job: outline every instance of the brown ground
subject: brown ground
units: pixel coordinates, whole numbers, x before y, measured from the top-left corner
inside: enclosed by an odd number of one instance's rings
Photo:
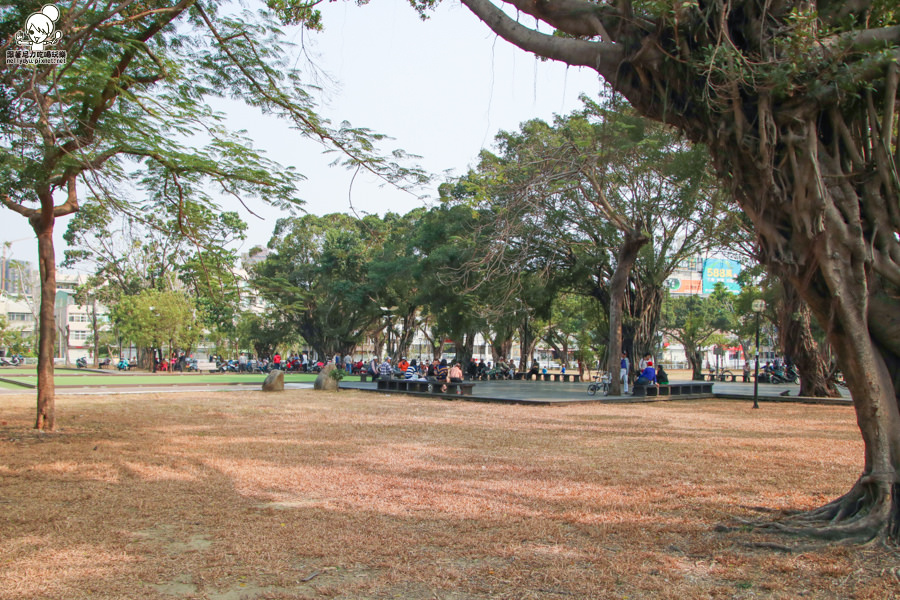
[[[862,467],[862,449],[851,408],[769,404],[754,412],[746,402],[697,402],[549,407],[507,406],[343,392],[339,394],[292,391],[215,393],[198,399],[187,394],[59,396],[60,433],[41,435],[31,430],[33,396],[0,396],[0,599],[195,599],[380,598],[443,599],[486,598],[675,598],[900,598],[900,559],[882,547],[842,547],[749,531],[717,532],[716,525],[772,518],[768,511],[813,508],[847,490]]]

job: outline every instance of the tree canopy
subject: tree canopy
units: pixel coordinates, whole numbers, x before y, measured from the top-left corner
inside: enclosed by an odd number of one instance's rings
[[[63,64],[43,64],[25,60],[0,64],[0,177],[4,191],[0,204],[27,219],[38,239],[42,294],[39,339],[37,428],[54,428],[53,370],[55,263],[52,232],[56,218],[78,212],[88,192],[105,211],[122,211],[137,219],[151,214],[200,247],[209,242],[202,233],[223,196],[243,202],[253,196],[279,209],[289,209],[298,205],[295,185],[301,175],[263,156],[243,134],[226,129],[223,116],[211,107],[209,98],[231,98],[284,120],[290,132],[320,141],[340,155],[338,162],[352,168],[368,169],[388,181],[421,180],[421,172],[402,168],[403,152],[381,153],[377,145],[385,136],[344,123],[335,126],[317,112],[314,92],[292,60],[292,54],[273,12],[240,10],[230,3],[189,0],[118,1],[99,4],[90,0],[75,0],[53,19],[53,50],[66,53]],[[0,28],[5,50],[13,50],[22,43],[17,36],[40,3],[24,2],[0,8]],[[314,4],[295,9],[282,2],[271,3],[282,16],[303,14],[315,28]],[[39,48],[17,49],[25,54]],[[158,225],[149,217],[143,224]]]

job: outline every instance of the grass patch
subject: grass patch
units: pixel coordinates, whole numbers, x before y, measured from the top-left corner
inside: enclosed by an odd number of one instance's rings
[[[265,374],[197,374],[193,373],[177,374],[133,374],[119,373],[107,375],[101,375],[90,373],[80,374],[68,372],[55,374],[54,381],[56,386],[60,387],[73,386],[141,386],[181,384],[188,385],[227,384],[238,383],[257,384],[261,385],[266,378]],[[309,383],[315,381],[316,374],[285,373],[285,383]],[[13,378],[19,381],[36,385],[38,380],[35,374],[29,376],[18,376]]]
[[[540,407],[453,402],[342,391],[338,393],[241,391],[220,393],[81,396],[60,394],[56,404],[60,431],[44,435],[33,432],[33,395],[0,395],[0,599],[240,598],[253,599],[334,598],[447,598],[752,598],[883,599],[900,595],[894,556],[878,549],[821,545],[752,531],[717,532],[714,526],[735,519],[769,519],[772,511],[813,508],[847,491],[862,468],[863,453],[852,411],[842,407],[779,404],[754,411],[742,403],[708,402]]]

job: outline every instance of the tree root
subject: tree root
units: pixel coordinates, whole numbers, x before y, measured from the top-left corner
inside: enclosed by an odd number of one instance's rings
[[[764,522],[735,519],[736,526],[718,526],[716,531],[733,531],[750,529],[852,544],[878,543],[895,546],[900,540],[900,485],[863,477],[844,495],[821,507],[808,511],[790,514],[779,520]]]

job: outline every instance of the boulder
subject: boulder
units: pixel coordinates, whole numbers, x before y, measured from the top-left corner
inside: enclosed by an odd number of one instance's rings
[[[262,391],[268,392],[275,391],[284,391],[284,372],[277,369],[270,372],[267,376],[262,386]]]
[[[327,364],[318,375],[313,386],[315,390],[333,391],[338,391],[338,381],[331,374],[335,368],[335,364]]]

